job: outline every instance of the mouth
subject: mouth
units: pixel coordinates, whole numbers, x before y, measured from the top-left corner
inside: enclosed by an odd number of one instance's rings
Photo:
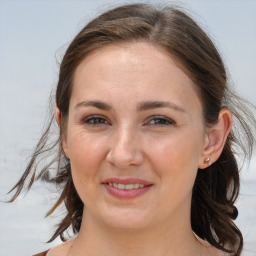
[[[108,183],[104,183],[104,184],[109,186],[112,187],[116,188],[120,190],[132,190],[147,187],[145,186],[150,186],[153,184],[149,185],[146,185],[138,183],[132,184],[115,183],[110,182]]]
[[[153,184],[146,181],[145,180],[129,179],[122,180],[118,179],[110,179],[102,183],[106,189],[109,194],[117,198],[122,199],[130,199],[138,197],[145,193],[149,191],[153,185]]]

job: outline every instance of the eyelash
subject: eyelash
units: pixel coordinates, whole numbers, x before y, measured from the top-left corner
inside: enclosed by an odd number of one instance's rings
[[[175,125],[175,122],[171,119],[164,116],[152,116],[151,118],[150,116],[149,122],[146,123],[148,123],[152,121],[160,121],[160,123],[150,124],[149,125],[163,126],[174,125]]]
[[[151,116],[147,121],[145,125],[156,126],[160,126],[160,127],[172,125],[175,125],[175,122],[171,119],[164,116]],[[99,116],[95,115],[97,116],[90,116],[82,120],[82,123],[93,126],[94,127],[100,127],[104,125],[108,125],[110,124],[104,116]],[[154,125],[149,123],[153,121],[154,121]],[[157,121],[158,123],[155,122]]]
[[[98,116],[96,115],[94,116],[90,116],[82,120],[83,123],[90,125],[94,127],[105,125],[110,123],[106,120],[106,118],[102,116]],[[98,122],[99,120],[104,121],[102,122]],[[97,123],[96,121],[97,119]]]

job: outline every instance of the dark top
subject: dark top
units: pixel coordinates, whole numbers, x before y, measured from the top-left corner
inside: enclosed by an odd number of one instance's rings
[[[35,255],[32,256],[46,256],[46,255],[49,250],[42,252]]]

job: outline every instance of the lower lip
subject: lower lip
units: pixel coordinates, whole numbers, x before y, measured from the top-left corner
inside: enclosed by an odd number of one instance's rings
[[[110,186],[106,184],[103,184],[104,186],[111,195],[117,198],[124,199],[132,199],[140,196],[145,193],[151,189],[152,185],[147,186],[140,188],[130,190],[126,190],[120,189]]]

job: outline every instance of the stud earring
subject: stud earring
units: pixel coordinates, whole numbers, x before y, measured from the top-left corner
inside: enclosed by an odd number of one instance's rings
[[[210,157],[206,157],[208,158],[205,158],[204,163],[209,165],[207,166],[209,166],[212,164],[211,161]]]

